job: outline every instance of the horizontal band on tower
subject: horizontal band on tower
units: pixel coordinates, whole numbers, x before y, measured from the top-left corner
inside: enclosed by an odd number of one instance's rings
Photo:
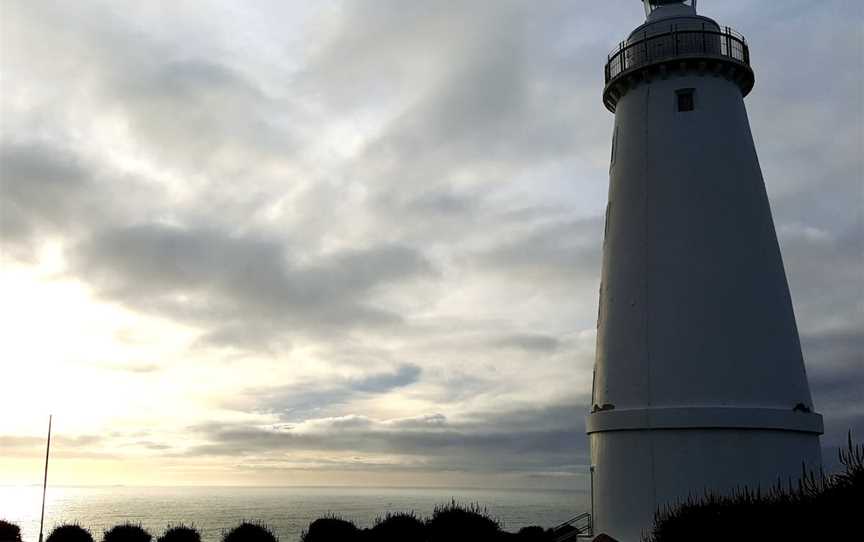
[[[586,421],[586,433],[633,430],[688,429],[750,429],[791,431],[820,434],[824,432],[822,415],[815,413],[770,408],[748,407],[661,407],[657,408],[628,409],[599,411],[589,414]]]

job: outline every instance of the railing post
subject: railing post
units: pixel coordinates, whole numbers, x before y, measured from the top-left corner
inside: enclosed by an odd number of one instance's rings
[[[619,47],[619,52],[621,60],[621,70],[622,74],[626,69],[627,64],[626,59],[626,52],[627,52],[624,46],[625,42],[621,42],[620,46]]]
[[[672,29],[673,41],[673,55],[677,57],[679,53],[678,36],[677,28],[677,24],[675,24]]]
[[[648,44],[647,29],[643,34],[643,45],[644,55],[642,64],[646,64],[649,63],[649,51]]]
[[[731,31],[730,29],[727,25],[726,30],[726,46],[727,56],[734,59],[734,53],[733,55],[732,50]]]

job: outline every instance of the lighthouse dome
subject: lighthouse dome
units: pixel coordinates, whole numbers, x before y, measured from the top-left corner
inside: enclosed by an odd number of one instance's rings
[[[696,9],[694,6],[683,3],[669,3],[655,7],[648,16],[648,21],[656,21],[664,18],[685,16],[690,15],[696,15]]]
[[[628,42],[635,38],[640,38],[647,35],[673,31],[703,30],[720,31],[720,26],[713,19],[697,14],[695,7],[682,3],[671,3],[658,6],[647,15],[646,22],[635,29],[628,38]]]
[[[662,17],[678,14],[696,14],[696,0],[641,0],[645,6],[646,16],[651,17],[651,16]]]

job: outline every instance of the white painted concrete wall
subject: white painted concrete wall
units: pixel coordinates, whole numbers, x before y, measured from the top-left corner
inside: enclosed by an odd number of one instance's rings
[[[588,415],[594,473],[596,533],[605,532],[625,542],[638,541],[640,531],[651,526],[655,508],[708,488],[726,491],[743,484],[769,486],[779,478],[800,477],[802,462],[817,468],[821,463],[819,439],[823,424],[819,414],[793,411],[797,404],[813,409],[789,292],[766,193],[741,91],[735,83],[717,75],[690,73],[654,79],[632,89],[618,101],[603,264],[593,405],[612,409]],[[695,112],[678,112],[676,90],[695,89]]]

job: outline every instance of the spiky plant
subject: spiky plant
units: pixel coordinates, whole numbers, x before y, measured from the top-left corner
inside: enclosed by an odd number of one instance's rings
[[[0,520],[0,542],[21,542],[20,530],[20,526],[4,520]]]
[[[332,515],[330,515],[317,519],[310,524],[307,530],[304,531],[301,536],[301,542],[351,542],[358,541],[361,535],[361,531],[351,522],[340,517]]]
[[[182,524],[174,526],[169,525],[164,533],[158,538],[158,542],[201,542],[201,536],[199,531],[193,525],[189,526]]]
[[[790,480],[785,484],[780,481],[766,492],[744,488],[727,497],[709,493],[700,498],[691,497],[676,506],[667,507],[656,514],[652,533],[642,538],[648,542],[672,542],[698,540],[702,542],[725,541],[730,539],[765,540],[845,540],[848,534],[857,528],[861,505],[864,501],[864,446],[853,444],[850,431],[846,450],[839,451],[840,461],[846,471],[829,475],[804,471],[796,487]]]
[[[152,535],[139,524],[135,524],[127,522],[127,523],[117,525],[104,532],[103,537],[103,542],[152,542]]]
[[[46,542],[93,542],[93,538],[91,532],[87,529],[76,523],[74,524],[65,524],[55,527],[47,537]]]
[[[435,506],[432,517],[427,521],[427,531],[430,542],[445,542],[493,540],[501,533],[501,525],[497,520],[491,517],[487,509],[476,503],[461,504],[452,499],[451,504]]]
[[[516,540],[520,542],[552,542],[558,537],[552,531],[551,529],[547,530],[539,526],[527,526],[529,527],[524,527],[518,531]]]
[[[379,516],[370,530],[367,538],[376,542],[401,542],[411,540],[424,540],[426,528],[425,523],[413,512],[401,512],[399,513],[388,513],[381,517]]]
[[[278,542],[278,538],[271,528],[260,522],[242,522],[241,524],[227,532],[223,535],[222,542]]]

